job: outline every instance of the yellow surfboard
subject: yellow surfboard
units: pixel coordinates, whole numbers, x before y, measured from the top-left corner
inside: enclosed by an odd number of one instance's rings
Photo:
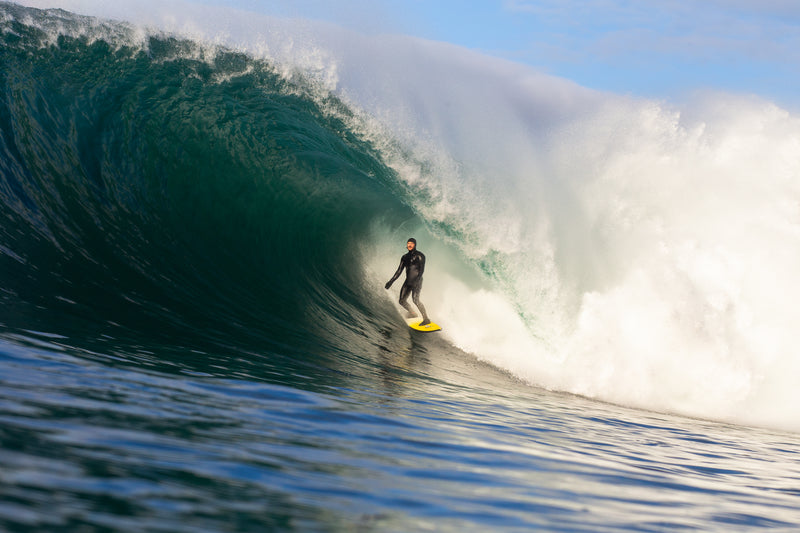
[[[429,332],[438,331],[442,329],[440,326],[432,322],[424,326],[419,326],[423,319],[419,317],[405,319],[410,328],[418,331]]]

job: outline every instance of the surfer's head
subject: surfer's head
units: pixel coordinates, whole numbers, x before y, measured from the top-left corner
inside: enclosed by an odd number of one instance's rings
[[[407,242],[407,249],[410,251],[415,249],[416,247],[416,239],[414,238],[409,238]]]

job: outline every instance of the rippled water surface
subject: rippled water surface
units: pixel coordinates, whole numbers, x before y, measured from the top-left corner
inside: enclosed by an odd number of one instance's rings
[[[0,523],[6,530],[152,530],[157,531],[332,530],[521,530],[536,527],[557,531],[675,530],[680,528],[721,531],[800,527],[798,436],[646,413],[531,389],[463,354],[431,353],[423,341],[401,356],[386,355],[379,361],[380,385],[368,388],[357,378],[351,387],[291,387],[271,380],[238,379],[188,371],[168,373],[101,361],[89,354],[71,354],[39,339],[39,346],[2,343],[0,385],[1,426]]]
[[[354,35],[331,40],[331,50],[296,50],[299,63],[292,68],[207,42],[65,13],[0,5],[0,532],[397,531],[736,531],[800,529],[800,435],[651,412],[698,413],[707,419],[755,421],[754,426],[791,429],[797,424],[794,319],[796,212],[790,204],[797,186],[785,169],[796,163],[795,124],[768,111],[747,111],[766,125],[757,150],[774,145],[775,170],[756,178],[730,173],[746,164],[713,143],[729,134],[732,146],[754,134],[717,125],[688,131],[649,105],[617,101],[500,64],[465,61],[460,51],[412,42],[364,56]],[[412,233],[428,256],[423,301],[444,331],[428,335],[408,331],[385,284]],[[711,167],[716,170],[707,186],[720,209],[695,208],[693,225],[684,214],[685,189]],[[317,82],[327,73],[356,85],[331,92]],[[733,199],[716,194],[735,182],[743,187]],[[253,43],[281,37],[258,28]],[[394,132],[379,121],[394,116],[403,117]],[[586,160],[575,161],[574,142],[582,143]],[[748,227],[728,226],[730,212]],[[764,201],[742,201],[768,190]],[[345,99],[363,97],[360,108]]]

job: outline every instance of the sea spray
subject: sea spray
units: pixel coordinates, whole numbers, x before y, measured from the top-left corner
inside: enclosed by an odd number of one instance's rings
[[[668,104],[593,92],[501,62],[462,60],[467,52],[429,43],[430,53],[420,54],[417,41],[410,45],[419,76],[394,77],[385,100],[373,94],[364,104],[405,142],[420,164],[411,165],[403,152],[394,166],[406,184],[411,203],[437,236],[454,245],[482,272],[492,289],[458,290],[426,287],[427,295],[439,295],[443,322],[457,322],[449,337],[455,344],[535,384],[628,405],[739,422],[797,428],[798,385],[794,332],[800,318],[793,304],[800,296],[794,273],[800,265],[800,181],[800,120],[789,112],[758,98],[723,94],[700,94],[692,102]],[[380,56],[376,64],[395,64]],[[348,69],[337,65],[343,80]]]

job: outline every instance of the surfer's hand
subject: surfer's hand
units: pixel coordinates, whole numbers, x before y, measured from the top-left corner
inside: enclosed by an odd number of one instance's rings
[[[387,289],[388,290],[392,284],[392,282],[387,282],[385,285],[385,289]]]

